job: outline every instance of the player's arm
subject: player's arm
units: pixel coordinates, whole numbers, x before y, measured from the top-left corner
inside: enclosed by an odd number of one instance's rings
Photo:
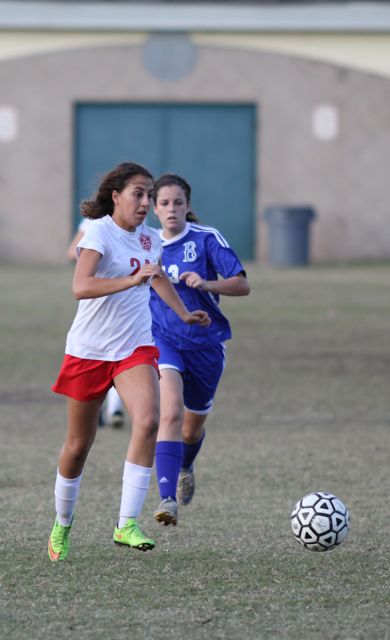
[[[81,240],[85,233],[86,232],[80,229],[75,233],[75,234],[71,241],[71,242],[67,250],[67,256],[68,260],[72,262],[76,261],[77,257],[76,252],[76,248],[80,240]]]
[[[152,279],[151,285],[156,292],[162,299],[179,317],[182,321],[188,324],[198,324],[201,326],[209,326],[211,321],[206,311],[200,310],[189,312],[166,275],[162,272],[161,277]]]
[[[224,279],[223,278],[215,280],[205,280],[200,275],[195,272],[186,271],[181,274],[180,279],[189,287],[213,293],[218,295],[237,296],[244,296],[250,294],[250,287],[247,279],[243,273]]]
[[[144,264],[136,274],[123,277],[113,278],[104,278],[96,277],[96,273],[99,261],[103,255],[94,249],[81,248],[74,272],[72,291],[77,300],[91,298],[96,298],[120,292],[147,282],[149,278],[159,278],[162,273],[161,265],[151,264]]]

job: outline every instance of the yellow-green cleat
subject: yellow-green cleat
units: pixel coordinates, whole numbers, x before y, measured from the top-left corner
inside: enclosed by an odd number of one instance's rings
[[[146,537],[142,531],[137,521],[133,518],[129,518],[124,526],[121,528],[116,527],[114,531],[113,540],[116,544],[126,545],[139,550],[144,551],[154,549],[155,543],[152,539]]]
[[[56,518],[55,522],[48,541],[48,553],[50,560],[54,562],[59,561],[65,560],[68,554],[69,550],[69,534],[72,524],[64,526],[59,523]]]

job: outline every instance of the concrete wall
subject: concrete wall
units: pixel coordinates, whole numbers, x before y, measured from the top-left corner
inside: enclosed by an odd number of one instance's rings
[[[143,42],[62,50],[54,52],[3,58],[0,62],[0,117],[2,106],[10,107],[17,118],[17,132],[13,139],[0,141],[0,259],[15,262],[63,263],[71,231],[72,203],[73,104],[80,101],[117,101],[250,102],[258,105],[258,174],[257,178],[258,260],[267,260],[267,228],[263,221],[263,210],[269,203],[312,204],[319,214],[313,228],[312,258],[317,262],[390,258],[390,236],[387,232],[390,208],[388,169],[390,162],[390,80],[379,75],[302,57],[236,46],[211,46],[198,41],[196,66],[183,79],[167,82],[152,76],[143,65]],[[334,136],[323,140],[313,133],[313,112],[320,105],[332,106],[336,118]]]

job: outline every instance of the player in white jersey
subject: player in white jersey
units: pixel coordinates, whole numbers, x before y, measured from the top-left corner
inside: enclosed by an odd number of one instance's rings
[[[124,421],[123,405],[120,397],[114,386],[112,386],[107,393],[106,399],[102,406],[99,416],[99,426],[104,426],[106,423],[114,428],[122,428]],[[87,218],[83,218],[80,223],[74,236],[71,241],[67,250],[67,257],[69,261],[74,262],[77,258],[77,248],[79,243],[93,220]]]
[[[155,340],[160,352],[159,365],[161,373],[161,414],[156,449],[156,469],[161,501],[154,515],[157,521],[175,525],[177,521],[177,502],[188,505],[194,494],[194,475],[193,464],[202,444],[205,435],[204,424],[213,404],[213,400],[225,363],[225,353],[224,342],[231,337],[229,322],[219,308],[219,295],[240,296],[247,295],[250,290],[242,264],[223,236],[216,229],[199,224],[191,211],[191,187],[185,180],[178,175],[166,174],[156,181],[154,187],[154,208],[162,227],[163,252],[162,261],[163,267],[187,308],[198,308],[206,310],[211,319],[211,327],[187,326],[179,322],[164,302],[152,292],[151,303],[153,321],[152,329]]]
[[[154,547],[154,541],[144,535],[137,521],[147,492],[151,476],[159,417],[158,351],[152,338],[149,305],[150,286],[154,289],[185,323],[207,326],[211,321],[204,311],[188,311],[163,272],[160,265],[161,241],[157,232],[144,224],[153,191],[153,178],[146,169],[133,163],[122,163],[102,179],[95,199],[82,203],[83,216],[95,219],[77,246],[78,255],[73,282],[73,293],[80,302],[74,321],[68,334],[63,364],[53,390],[68,397],[68,424],[65,442],[61,450],[55,486],[56,519],[48,541],[48,554],[51,561],[64,560],[68,555],[69,535],[85,462],[96,433],[99,410],[108,390],[114,383],[131,418],[132,432],[125,462],[119,519],[113,535],[114,542],[145,551]]]

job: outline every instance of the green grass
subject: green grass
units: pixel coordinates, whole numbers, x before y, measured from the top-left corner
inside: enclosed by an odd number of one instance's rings
[[[158,541],[155,551],[145,554],[114,546],[111,541],[120,498],[122,468],[130,430],[100,429],[85,470],[67,563],[50,564],[45,546],[54,519],[53,491],[57,460],[65,429],[65,401],[49,392],[62,358],[66,333],[77,306],[70,296],[71,269],[1,267],[0,364],[1,511],[0,600],[0,637],[10,640],[35,639],[188,639],[384,640],[390,638],[389,563],[390,326],[389,265],[363,267],[278,270],[248,267],[252,293],[247,299],[224,299],[223,306],[231,321],[235,339],[229,344],[228,364],[208,424],[207,437],[196,467],[197,489],[192,506],[181,508],[178,528],[160,528],[151,518],[158,499],[154,480],[141,518],[144,529]],[[315,489],[333,492],[346,502],[351,514],[351,531],[344,545],[332,552],[317,554],[306,551],[294,541],[289,524],[290,510],[300,496]]]

